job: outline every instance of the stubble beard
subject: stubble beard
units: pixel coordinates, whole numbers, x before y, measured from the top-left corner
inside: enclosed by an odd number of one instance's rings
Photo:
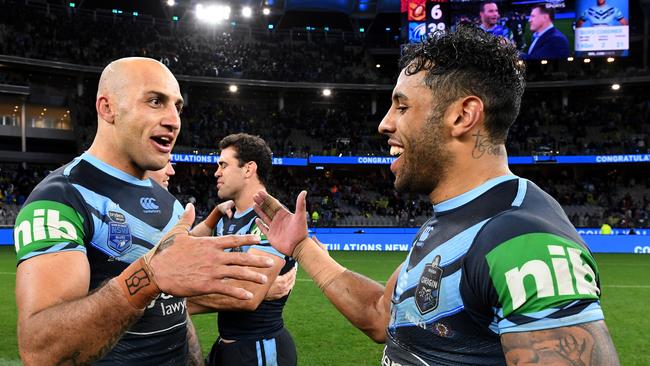
[[[410,146],[404,157],[402,170],[400,176],[396,178],[394,184],[396,191],[403,193],[410,192],[424,194],[428,195],[437,188],[441,180],[445,177],[448,164],[451,158],[450,153],[444,149],[444,140],[442,136],[442,119],[443,113],[433,111],[430,117],[426,122],[422,130],[415,135],[419,137],[408,146]]]

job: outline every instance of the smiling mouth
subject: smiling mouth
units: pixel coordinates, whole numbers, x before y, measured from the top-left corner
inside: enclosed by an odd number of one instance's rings
[[[171,147],[172,139],[167,136],[152,136],[151,139],[159,145],[160,145],[167,148]]]
[[[390,155],[396,157],[397,157],[401,156],[404,151],[404,148],[399,147],[395,146],[391,146],[390,149]]]

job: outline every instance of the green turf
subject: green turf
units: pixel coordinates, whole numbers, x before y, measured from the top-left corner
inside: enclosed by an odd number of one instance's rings
[[[353,327],[333,308],[316,287],[303,273],[299,272],[297,284],[285,310],[285,321],[295,340],[299,355],[299,365],[378,365],[382,347],[374,343]],[[614,254],[596,256],[601,271],[603,292],[602,305],[606,315],[606,320],[623,365],[650,366],[650,355],[643,350],[650,348],[650,341],[645,332],[650,326],[650,317],[646,316],[650,297],[650,256]],[[15,263],[12,247],[0,247],[0,295],[4,299],[0,304],[0,365],[19,365],[16,341],[16,311],[14,299]],[[404,257],[406,253],[383,253],[367,252],[361,253],[333,252],[332,256],[349,268],[381,281],[386,280]],[[193,317],[206,353],[216,337],[216,317],[208,314]]]

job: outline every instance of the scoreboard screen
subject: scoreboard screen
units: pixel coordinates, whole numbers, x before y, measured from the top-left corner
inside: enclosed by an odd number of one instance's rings
[[[427,34],[439,30],[444,30],[448,27],[450,22],[449,15],[449,0],[402,0],[402,5],[406,10],[406,15],[408,22],[408,42],[418,42]]]
[[[568,57],[627,56],[629,51],[629,0],[519,0],[495,1],[422,0],[401,0],[402,28],[402,36],[405,42],[413,43],[418,42],[429,33],[439,30],[452,30],[460,24],[472,24],[494,34],[504,38],[516,45],[523,59],[529,60],[550,59],[560,59]],[[489,16],[489,28],[485,25]],[[546,22],[540,21],[545,16]]]

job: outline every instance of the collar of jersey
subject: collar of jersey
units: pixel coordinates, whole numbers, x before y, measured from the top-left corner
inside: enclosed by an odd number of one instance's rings
[[[127,173],[120,170],[93,156],[87,152],[84,152],[81,156],[81,158],[105,173],[110,175],[116,178],[135,185],[149,187],[153,186],[150,179],[142,180],[138,179]]]
[[[477,187],[469,191],[433,206],[434,212],[439,213],[457,208],[470,202],[497,185],[509,180],[518,179],[518,177],[514,175],[504,175],[489,180]]]
[[[246,210],[240,213],[235,212],[233,215],[234,220],[235,219],[238,219],[246,215],[252,211],[253,209],[253,207],[251,207]]]

